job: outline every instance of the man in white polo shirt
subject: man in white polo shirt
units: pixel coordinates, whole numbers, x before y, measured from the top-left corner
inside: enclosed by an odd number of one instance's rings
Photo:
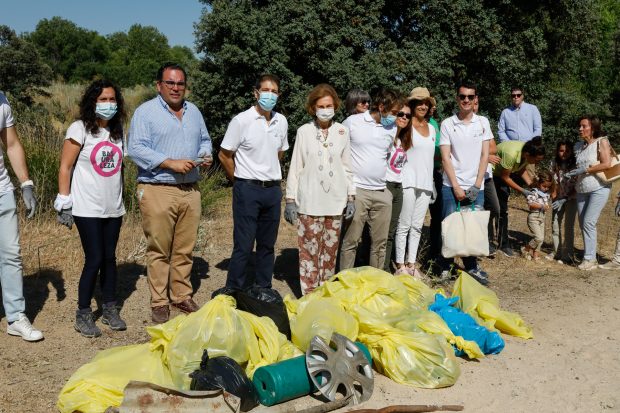
[[[356,251],[365,223],[369,225],[371,241],[369,265],[382,269],[384,265],[386,241],[388,235],[392,204],[392,195],[386,188],[386,176],[390,149],[393,144],[397,129],[395,125],[396,115],[400,108],[400,102],[396,93],[382,88],[372,99],[372,105],[369,111],[349,116],[342,124],[350,130],[352,169],[356,188],[355,213],[343,239],[340,260],[340,269],[353,268]]]
[[[276,75],[266,74],[260,77],[256,83],[254,93],[257,103],[231,120],[221,145],[219,158],[228,177],[233,183],[233,212],[234,228],[233,232],[234,246],[228,270],[228,275],[224,292],[231,292],[241,290],[254,286],[265,288],[271,288],[274,264],[274,250],[280,218],[282,192],[280,158],[289,147],[287,138],[288,126],[286,118],[281,114],[274,111],[280,91],[280,81]],[[255,277],[252,285],[246,280],[245,271],[255,241],[256,243]]]
[[[443,207],[443,219],[457,210],[457,201],[463,207],[473,204],[483,210],[484,198],[484,175],[488,164],[489,142],[492,137],[489,121],[485,117],[474,114],[474,102],[477,96],[476,86],[472,83],[462,82],[457,89],[458,113],[441,122],[440,149],[442,157],[443,175],[442,197]],[[488,284],[488,275],[478,267],[476,257],[462,257],[463,264],[466,272],[483,284]],[[453,259],[445,259],[443,266],[442,279],[449,279],[453,265]]]

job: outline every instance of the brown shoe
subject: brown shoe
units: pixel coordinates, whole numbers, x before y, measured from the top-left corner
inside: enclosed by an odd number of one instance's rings
[[[190,298],[178,303],[172,303],[173,306],[177,308],[181,311],[185,313],[190,313],[198,311],[201,308]]]
[[[155,323],[159,324],[167,322],[169,320],[170,310],[168,305],[162,305],[164,306],[160,306],[152,307],[152,321]]]

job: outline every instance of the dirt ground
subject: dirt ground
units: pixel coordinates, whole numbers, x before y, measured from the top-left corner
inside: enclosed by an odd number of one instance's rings
[[[456,384],[450,388],[431,390],[418,389],[397,384],[377,374],[374,393],[366,407],[378,408],[393,404],[462,404],[468,412],[503,412],[620,411],[620,350],[620,272],[597,270],[585,273],[575,268],[549,261],[535,262],[501,256],[481,262],[490,275],[491,287],[498,295],[503,309],[519,313],[534,330],[535,339],[527,340],[504,336],[507,345],[501,354],[487,357],[479,361],[460,360],[462,373]],[[51,222],[23,223],[21,228],[25,271],[25,290],[28,315],[45,334],[45,340],[38,343],[28,343],[6,334],[6,318],[0,309],[0,412],[53,412],[59,391],[70,376],[78,367],[92,359],[98,351],[115,346],[145,342],[148,338],[144,327],[150,324],[149,295],[144,272],[144,247],[139,217],[125,221],[117,254],[120,274],[119,296],[123,304],[122,314],[128,325],[126,332],[112,332],[99,322],[103,335],[96,339],[83,338],[73,330],[79,275],[83,260],[76,229],[70,231]],[[213,291],[224,284],[228,259],[232,248],[232,228],[230,199],[224,199],[201,224],[192,279],[198,304],[205,303]],[[278,242],[274,287],[284,294],[298,291],[296,231],[282,220]],[[620,220],[613,217],[612,198],[604,211],[599,227],[599,251],[605,261],[611,257]],[[511,234],[519,245],[529,238],[523,205],[516,201],[511,211]],[[298,408],[320,403],[310,396],[289,403]],[[582,245],[578,235],[577,248]]]

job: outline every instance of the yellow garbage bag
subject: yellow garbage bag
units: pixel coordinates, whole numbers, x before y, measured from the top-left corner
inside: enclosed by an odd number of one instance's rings
[[[358,340],[369,347],[376,369],[398,383],[425,388],[439,388],[454,385],[460,374],[460,368],[453,351],[443,337],[416,331],[407,331],[393,327],[359,306],[355,311],[356,317],[359,321],[360,329]]]
[[[405,331],[420,332],[435,334],[444,338],[448,343],[465,352],[469,358],[473,359],[478,358],[483,358],[484,354],[481,350],[476,342],[467,340],[460,336],[456,336],[441,317],[436,312],[425,310],[412,310],[407,314],[386,320],[391,326]]]
[[[439,293],[446,295],[442,288],[434,289],[429,287],[422,281],[407,274],[403,274],[394,276],[395,279],[402,283],[405,287],[411,304],[417,308],[426,310],[430,304],[434,303],[435,299],[435,294]]]
[[[246,373],[250,378],[258,366],[277,362],[280,348],[287,340],[277,329],[274,322],[267,317],[258,317],[236,309],[234,298],[226,295],[218,295],[197,311],[188,315],[180,322],[170,321],[164,324],[148,328],[148,332],[153,338],[162,336],[170,338],[167,344],[159,344],[164,346],[163,354],[164,362],[170,370],[172,379],[178,389],[188,389],[191,382],[188,374],[199,368],[203,351],[207,349],[210,357],[227,356],[246,368]]]
[[[454,285],[452,296],[458,296],[459,298],[457,305],[462,311],[472,316],[479,324],[483,325],[492,330],[496,329],[504,333],[526,339],[533,338],[533,333],[531,328],[527,326],[521,316],[515,313],[501,310],[498,297],[493,291],[483,286],[465,272],[461,271],[459,276]]]
[[[99,413],[104,411],[110,406],[120,406],[122,401],[124,388],[132,380],[148,382],[169,388],[174,387],[169,371],[161,362],[161,350],[151,351],[150,344],[146,344],[116,347],[99,352],[92,361],[79,368],[70,378],[61,391],[57,403],[57,407],[61,413],[70,413],[76,411],[87,413]]]
[[[305,351],[314,336],[319,335],[327,340],[331,339],[332,333],[336,332],[349,338],[355,342],[358,332],[358,324],[354,317],[347,313],[336,299],[318,297],[318,298],[301,302],[298,307],[296,316],[290,319],[292,339],[292,342],[300,349]]]

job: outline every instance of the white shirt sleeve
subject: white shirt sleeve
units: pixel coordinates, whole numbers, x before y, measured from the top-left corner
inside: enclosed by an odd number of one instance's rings
[[[300,127],[297,132],[287,178],[286,193],[286,198],[296,200],[297,196],[299,174],[303,169],[304,165],[303,158],[303,150],[302,146],[304,142]]]
[[[8,101],[4,94],[0,92],[0,130],[14,126],[14,119],[12,114],[12,110]]]
[[[230,121],[223,140],[220,146],[226,150],[235,151],[238,149],[241,143],[241,137],[242,129],[241,124],[237,116]]]
[[[452,124],[451,120],[448,118],[441,123],[440,130],[440,146],[445,145],[451,145],[450,134],[450,128]]]
[[[283,122],[283,135],[280,148],[281,148],[280,151],[286,151],[289,149],[288,136],[288,122],[284,116],[282,116]]]
[[[84,145],[86,132],[85,127],[82,121],[76,121],[71,124],[68,129],[66,133],[65,140],[70,139],[76,142],[82,146]]]
[[[493,135],[491,129],[490,124],[487,118],[486,117],[482,117],[483,131],[484,131],[482,140],[484,141],[493,139]]]

